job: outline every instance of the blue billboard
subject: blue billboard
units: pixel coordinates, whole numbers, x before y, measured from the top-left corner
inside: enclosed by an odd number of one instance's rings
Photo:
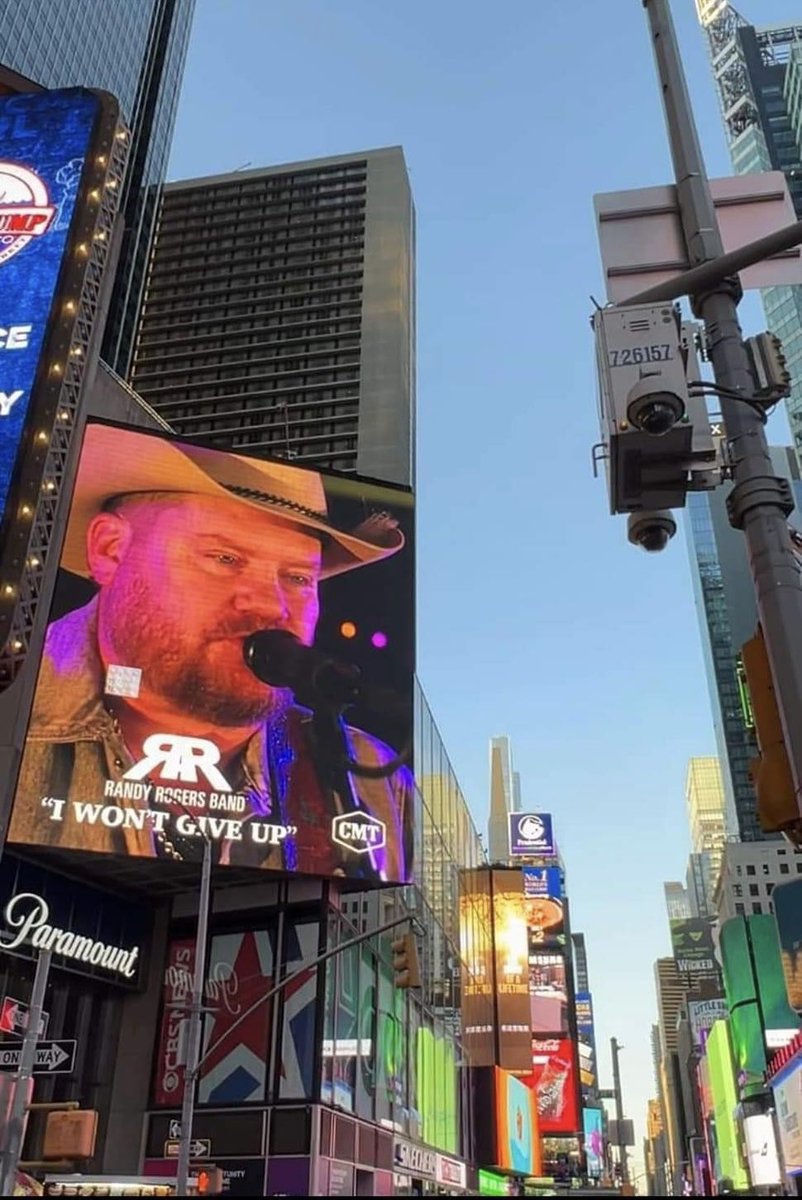
[[[510,856],[515,857],[554,857],[556,853],[554,841],[551,814],[539,813],[516,813],[509,813],[509,834]]]
[[[86,159],[101,108],[100,98],[83,88],[0,96],[0,522],[4,518],[38,375],[41,356],[56,296]]]
[[[592,998],[589,992],[577,992],[575,996],[575,1004],[581,1084],[583,1093],[595,1090],[597,1086],[596,1050]]]

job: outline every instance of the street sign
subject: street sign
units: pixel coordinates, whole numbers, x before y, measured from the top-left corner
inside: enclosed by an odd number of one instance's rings
[[[649,288],[665,282],[689,268],[678,204],[675,184],[595,195],[594,202],[608,301],[619,304]],[[783,172],[765,172],[709,180],[724,249],[728,253],[795,223],[796,216]],[[802,282],[802,251],[797,246],[740,271],[740,279],[744,289]]]
[[[37,1043],[34,1068],[34,1074],[68,1074],[74,1071],[77,1041],[72,1039],[41,1042]],[[23,1043],[19,1042],[0,1043],[0,1070],[18,1070]]]
[[[205,1159],[211,1157],[211,1140],[199,1138],[191,1140],[190,1147],[190,1160]],[[164,1157],[170,1159],[179,1157],[180,1145],[180,1140],[176,1139],[166,1140],[164,1147]]]
[[[0,1033],[23,1034],[27,1028],[29,1013],[28,1005],[11,997],[5,997],[0,1005]],[[46,1032],[49,1013],[42,1012],[39,1024],[38,1037],[43,1037]]]
[[[179,1139],[181,1136],[181,1121],[177,1119],[171,1119],[169,1122],[169,1140]]]

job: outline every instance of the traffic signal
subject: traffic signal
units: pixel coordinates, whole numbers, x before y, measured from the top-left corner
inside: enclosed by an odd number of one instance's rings
[[[772,400],[790,394],[792,378],[788,368],[781,340],[772,332],[764,332],[747,339],[745,344],[758,387],[758,395]]]
[[[221,1195],[224,1189],[224,1177],[223,1170],[215,1166],[197,1167],[196,1174],[196,1190],[198,1195]]]
[[[413,933],[409,932],[392,941],[391,947],[393,957],[394,985],[398,988],[416,988],[421,986],[420,968],[415,937]]]
[[[797,805],[793,777],[787,755],[771,670],[762,631],[759,627],[756,636],[743,645],[742,657],[760,755],[750,763],[750,771],[757,796],[760,824],[764,832],[782,831],[798,846],[802,840],[802,819]]]

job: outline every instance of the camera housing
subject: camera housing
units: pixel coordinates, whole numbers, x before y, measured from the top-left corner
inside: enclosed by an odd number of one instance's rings
[[[627,415],[630,422],[637,430],[655,437],[663,437],[685,416],[686,408],[684,399],[674,391],[666,388],[659,377],[644,375],[631,389],[627,397]]]
[[[652,510],[629,514],[627,522],[628,541],[650,553],[658,552],[664,550],[677,531],[677,525],[673,513],[668,510]]]

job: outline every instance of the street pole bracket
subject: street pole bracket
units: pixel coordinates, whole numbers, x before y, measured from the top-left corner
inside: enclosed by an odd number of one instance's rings
[[[785,517],[795,510],[795,502],[789,481],[783,477],[765,476],[739,481],[732,489],[726,501],[730,524],[737,529],[744,529],[746,515],[754,509],[767,505],[780,509]]]
[[[737,307],[743,297],[743,289],[739,275],[735,274],[730,274],[710,282],[706,287],[695,289],[689,297],[692,313],[697,320],[703,320],[704,305],[709,296],[715,293],[723,293],[729,295]],[[723,260],[719,259],[704,265],[713,268]],[[708,341],[713,330],[707,330],[707,339]]]

